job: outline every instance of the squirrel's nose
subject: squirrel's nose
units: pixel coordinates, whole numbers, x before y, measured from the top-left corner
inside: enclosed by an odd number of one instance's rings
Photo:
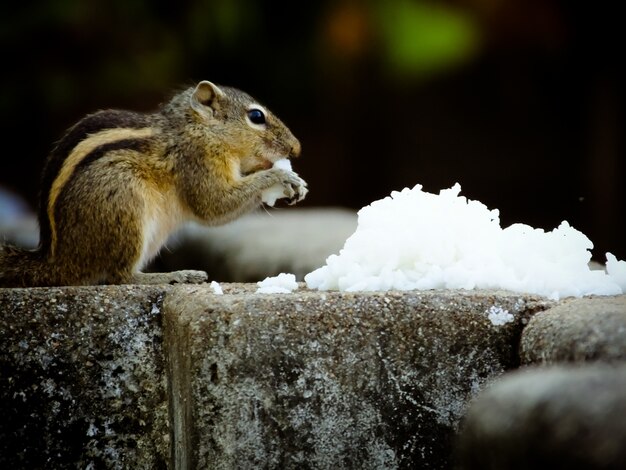
[[[290,158],[295,158],[299,156],[301,152],[301,145],[300,143],[296,138],[292,144],[289,155]]]

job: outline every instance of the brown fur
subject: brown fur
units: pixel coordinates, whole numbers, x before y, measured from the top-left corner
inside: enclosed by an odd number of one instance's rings
[[[71,128],[52,153],[44,169],[39,216],[42,242],[36,251],[27,251],[9,247],[0,248],[0,286],[10,287],[23,286],[78,285],[106,283],[151,282],[149,275],[142,275],[139,270],[160,248],[169,234],[185,221],[194,220],[213,225],[225,223],[261,204],[261,192],[279,182],[294,195],[303,194],[304,182],[294,174],[271,168],[271,163],[279,158],[299,156],[300,144],[283,123],[267,111],[267,124],[260,130],[246,121],[247,110],[255,101],[244,92],[203,82],[195,88],[190,88],[175,96],[155,114],[140,114],[114,110],[104,111],[88,116]]]

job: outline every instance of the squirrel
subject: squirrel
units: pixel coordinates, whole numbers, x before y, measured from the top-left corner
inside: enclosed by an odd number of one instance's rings
[[[18,287],[136,283],[145,284],[205,281],[207,275],[201,271],[182,271],[171,273],[145,273],[139,272],[158,252],[172,232],[189,220],[211,225],[224,224],[261,205],[263,191],[277,184],[282,185],[291,205],[303,199],[307,191],[306,183],[294,172],[272,166],[276,160],[299,157],[301,145],[284,123],[250,96],[237,89],[203,81],[177,94],[151,115],[121,110],[104,110],[88,115],[71,127],[56,145],[44,164],[39,199],[40,244],[34,251],[8,246],[0,247],[0,287]]]

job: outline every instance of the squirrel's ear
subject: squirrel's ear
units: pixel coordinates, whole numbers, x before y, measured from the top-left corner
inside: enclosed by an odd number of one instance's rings
[[[218,109],[218,100],[223,94],[222,90],[216,85],[208,81],[201,81],[196,87],[191,96],[191,106],[197,111],[203,113],[210,112]]]

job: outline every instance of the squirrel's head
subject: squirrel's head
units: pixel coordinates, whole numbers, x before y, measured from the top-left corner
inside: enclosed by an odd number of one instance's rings
[[[234,88],[220,87],[208,81],[202,81],[193,90],[189,97],[193,118],[201,127],[206,127],[212,139],[219,139],[229,149],[229,153],[239,158],[241,174],[246,174],[271,167],[276,160],[299,156],[301,148],[300,143],[286,126],[274,115],[247,94]]]

